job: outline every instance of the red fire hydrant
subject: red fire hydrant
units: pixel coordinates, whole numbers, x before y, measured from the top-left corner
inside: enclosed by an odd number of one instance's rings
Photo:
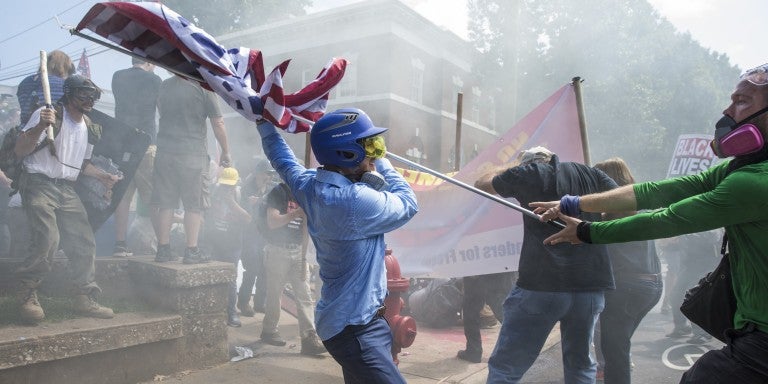
[[[402,277],[399,264],[397,260],[392,254],[392,250],[387,248],[385,251],[385,264],[387,272],[387,282],[388,294],[385,300],[385,304],[386,308],[385,317],[390,325],[393,336],[393,342],[391,350],[394,363],[399,365],[399,360],[397,356],[401,349],[411,346],[415,339],[417,333],[416,320],[409,316],[401,316],[400,312],[404,305],[401,295],[409,290],[409,280]]]

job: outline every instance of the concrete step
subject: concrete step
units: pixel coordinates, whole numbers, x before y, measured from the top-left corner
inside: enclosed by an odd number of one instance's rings
[[[121,313],[110,319],[80,318],[51,323],[46,323],[36,326],[7,326],[0,328],[0,377],[2,377],[2,370],[109,351],[179,338],[183,336],[181,315],[138,313]]]

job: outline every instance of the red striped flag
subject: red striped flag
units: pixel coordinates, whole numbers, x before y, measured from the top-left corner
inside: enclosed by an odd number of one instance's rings
[[[282,78],[287,67],[287,62],[271,74],[272,79],[267,88],[261,52],[242,47],[228,50],[216,42],[214,38],[166,6],[153,2],[106,2],[95,4],[78,24],[76,31],[87,29],[138,55],[152,60],[165,68],[189,78],[197,79],[206,88],[214,91],[243,116],[253,122],[265,117],[276,125],[292,132],[306,131],[309,127],[296,124],[289,116],[295,107],[297,113],[308,113],[312,111],[313,120],[321,116],[326,106],[321,100],[342,78],[346,62],[342,59],[335,59],[336,64],[321,71],[329,74],[298,92],[285,96],[282,86]]]
[[[86,49],[84,48],[80,59],[77,68],[78,73],[83,76],[90,79],[91,76],[90,71],[90,65],[89,67],[88,57],[86,53]]]
[[[293,114],[301,116],[312,121],[317,121],[324,113],[326,109],[330,91],[336,85],[340,82],[344,74],[347,63],[346,59],[336,58],[332,58],[313,81],[300,91],[291,95],[285,96],[286,103]],[[302,132],[309,131],[310,127],[307,123],[298,121],[293,119],[290,126],[285,129],[291,132]]]
[[[286,60],[276,67],[273,70],[267,77],[261,88],[262,101],[264,107],[263,114],[264,118],[281,127],[287,127],[290,123],[291,119],[290,110],[286,109],[282,79],[290,60]]]

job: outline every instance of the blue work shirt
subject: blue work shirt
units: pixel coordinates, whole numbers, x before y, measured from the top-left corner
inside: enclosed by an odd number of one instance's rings
[[[44,98],[42,84],[39,74],[34,74],[23,79],[18,86],[17,91],[17,97],[20,109],[20,120],[22,128],[30,118],[32,113],[44,104]],[[64,78],[49,74],[48,77],[51,103],[55,105],[63,95]]]
[[[385,250],[384,234],[400,227],[408,222],[418,211],[416,196],[406,181],[392,166],[388,160],[380,159],[375,162],[377,171],[383,175],[388,185],[384,191],[377,191],[363,183],[354,183],[341,174],[321,169],[307,169],[300,164],[290,148],[272,124],[264,122],[258,125],[264,151],[272,166],[290,188],[307,217],[308,232],[315,246],[323,287],[315,311],[316,330],[322,340],[330,339],[349,325],[368,324],[383,304],[387,291],[386,271],[384,262]]]

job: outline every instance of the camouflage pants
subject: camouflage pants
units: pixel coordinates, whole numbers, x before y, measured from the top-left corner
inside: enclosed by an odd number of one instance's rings
[[[22,203],[29,222],[31,239],[25,261],[15,274],[26,285],[37,286],[51,269],[53,256],[60,247],[68,258],[68,267],[71,279],[76,286],[79,294],[89,294],[100,291],[94,280],[95,268],[95,243],[93,231],[89,223],[85,209],[71,182],[55,181],[39,174],[24,174],[22,176],[20,188]]]

